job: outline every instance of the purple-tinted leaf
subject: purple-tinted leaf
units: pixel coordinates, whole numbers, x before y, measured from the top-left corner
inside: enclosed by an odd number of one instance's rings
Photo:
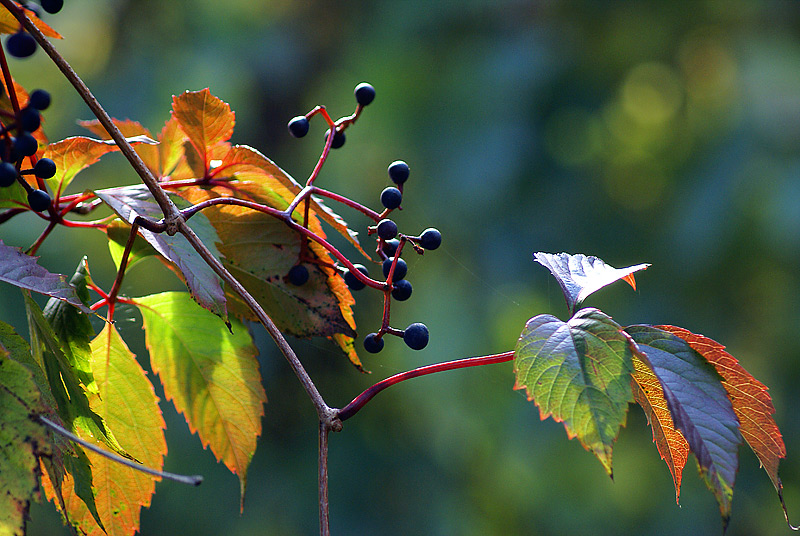
[[[598,290],[618,280],[623,279],[635,289],[635,281],[632,274],[637,271],[646,269],[651,264],[641,264],[619,269],[614,268],[596,257],[579,254],[574,255],[566,253],[554,254],[538,252],[534,254],[534,259],[548,269],[558,281],[564,294],[570,312],[575,311],[576,307],[587,297]]]
[[[24,289],[30,290],[69,303],[84,312],[92,314],[91,310],[84,305],[79,298],[74,287],[70,285],[64,275],[51,273],[37,263],[37,258],[25,254],[18,248],[7,246],[0,239],[0,280]]]
[[[743,440],[739,428],[739,423],[720,376],[711,364],[682,339],[665,331],[649,326],[638,325],[624,328],[644,354],[661,383],[666,401],[676,427],[682,432],[699,463],[704,480],[717,499],[725,527],[729,518],[734,484],[738,463],[738,449]]]
[[[201,305],[224,319],[227,319],[226,300],[221,279],[204,261],[182,234],[176,233],[173,237],[163,233],[158,234],[140,227],[139,233],[166,259],[175,265],[184,279],[193,298]],[[96,191],[95,194],[107,204],[125,221],[132,224],[137,215],[159,220],[164,217],[160,208],[144,184]],[[220,257],[215,245],[220,239],[205,214],[198,213],[189,220],[188,224],[215,256]],[[178,207],[184,208],[189,206],[188,202],[174,194],[169,196]]]

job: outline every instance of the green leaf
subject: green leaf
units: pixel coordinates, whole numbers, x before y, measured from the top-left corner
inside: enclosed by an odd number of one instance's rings
[[[87,313],[93,313],[81,301],[76,292],[75,288],[66,281],[66,276],[59,274],[52,274],[38,264],[37,258],[25,254],[18,248],[7,246],[0,239],[0,280],[11,284],[23,289],[31,290],[68,303]]]
[[[256,447],[257,439],[262,430],[261,423],[266,399],[256,359],[257,351],[246,327],[232,318],[231,332],[215,317],[192,302],[186,292],[168,292],[135,299],[135,303],[139,308],[143,318],[147,346],[153,371],[159,375],[167,397],[185,417],[192,432],[197,432],[203,445],[210,448],[223,463],[240,478],[242,498],[246,487],[246,472]]]
[[[180,232],[171,237],[165,233],[156,234],[140,227],[139,232],[158,253],[175,266],[189,289],[193,297],[198,303],[223,319],[227,319],[226,300],[220,277],[214,272]],[[138,215],[154,219],[161,219],[163,214],[147,188],[143,185],[98,190],[94,193],[113,209],[125,222],[132,223]],[[219,241],[216,232],[206,216],[201,213],[192,217],[187,223],[216,257],[220,256],[214,244]],[[171,198],[180,209],[189,206],[185,200],[172,194]]]
[[[677,336],[651,326],[637,325],[625,328],[647,360],[661,383],[666,401],[675,425],[682,433],[696,457],[706,484],[714,494],[720,506],[724,528],[729,520],[735,478],[738,465],[738,449],[742,439],[737,418],[720,376],[711,364],[685,341]]]
[[[120,445],[102,418],[90,409],[86,392],[81,386],[73,368],[69,364],[61,344],[41,310],[28,293],[24,293],[26,311],[31,339],[31,350],[35,361],[41,364],[57,405],[58,414],[71,430],[89,437],[125,457],[132,458]]]
[[[89,360],[91,352],[89,343],[95,334],[88,316],[65,302],[52,298],[47,303],[44,309],[44,315],[53,328],[55,334],[62,343],[62,349],[68,362],[75,372],[77,377],[90,392],[97,393],[97,385],[94,380]],[[78,267],[70,282],[83,304],[88,303],[89,296],[87,286],[88,269],[85,256]]]
[[[108,241],[109,252],[118,271],[119,270],[124,251],[131,232],[131,226],[118,218],[116,218],[107,225],[106,230]],[[143,259],[149,256],[157,255],[158,253],[141,235],[137,233],[133,246],[129,254],[126,271]]]
[[[300,258],[302,237],[279,219],[248,208],[234,205],[217,205],[204,211],[215,228],[220,240],[219,247],[225,266],[259,303],[281,330],[298,337],[331,336],[337,333],[354,336],[355,332],[342,310],[342,306],[349,307],[348,297],[352,299],[347,290],[337,292],[334,279],[342,280],[334,271],[323,266],[332,262],[328,254],[309,247],[308,254],[321,263],[306,263],[310,275],[308,283],[298,287],[290,284],[285,278],[291,268]],[[194,187],[182,191],[181,195],[193,203],[198,203],[208,199],[234,195],[276,208],[285,208],[289,204],[268,185],[255,182],[234,182],[225,187],[204,188]],[[231,312],[240,317],[255,319],[249,309],[236,295],[228,293],[228,302]],[[324,237],[316,217],[312,213],[309,223],[312,230]]]
[[[570,313],[574,312],[577,306],[591,294],[604,287],[618,280],[623,279],[635,289],[634,272],[646,269],[651,264],[641,264],[624,268],[618,269],[612,267],[596,257],[579,254],[574,255],[565,253],[553,254],[538,252],[534,254],[535,260],[550,270],[562,288]]]
[[[76,175],[82,170],[97,162],[101,156],[120,149],[113,140],[101,140],[80,136],[75,136],[48,145],[41,156],[50,158],[55,162],[57,171],[55,176],[46,180],[50,191],[60,194],[64,192]],[[153,144],[158,143],[147,136],[141,135],[128,138],[128,142],[132,144],[142,143]]]
[[[20,347],[15,347],[11,350],[0,345],[0,413],[2,417],[0,424],[0,505],[0,533],[4,536],[24,536],[31,500],[38,495],[39,457],[50,455],[50,440],[47,430],[36,419],[36,415],[45,412],[40,392],[30,370],[10,356],[18,353]]]
[[[115,431],[116,436],[129,452],[148,467],[162,469],[166,446],[163,429],[165,425],[152,384],[112,324],[106,326],[91,343],[91,358],[99,387],[99,395],[91,397],[92,409],[102,416]],[[149,506],[158,479],[124,466],[89,450],[86,455],[91,463],[93,496],[97,507],[97,518],[103,522],[98,526],[96,518],[83,501],[72,492],[65,493],[65,504],[71,522],[85,534],[99,536],[105,533],[111,536],[131,535],[138,531],[141,508]]]
[[[564,423],[569,438],[578,437],[584,447],[596,455],[611,476],[612,472],[612,447],[621,426],[625,423],[628,405],[632,401],[631,376],[633,370],[631,345],[618,324],[598,309],[581,309],[566,323],[551,315],[539,315],[529,320],[520,337],[515,350],[515,389],[525,389],[529,400],[535,401],[540,410],[542,420],[551,415],[556,421]]]

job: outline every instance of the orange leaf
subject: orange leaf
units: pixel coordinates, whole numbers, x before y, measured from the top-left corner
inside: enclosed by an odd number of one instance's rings
[[[188,91],[178,96],[173,96],[173,106],[172,115],[179,121],[180,126],[203,161],[205,170],[208,170],[210,161],[209,152],[215,146],[228,140],[233,132],[235,117],[228,104],[211,94],[208,88],[194,92]]]
[[[0,8],[0,33],[7,33],[5,34],[16,33],[21,27],[19,21],[5,8]],[[63,37],[60,34],[36,16],[34,12],[28,9],[24,9],[25,13],[34,25],[47,37],[60,39]]]
[[[640,354],[634,353],[633,357],[634,371],[632,375],[632,384],[634,399],[643,409],[653,431],[653,439],[662,458],[666,463],[672,475],[676,492],[676,503],[679,501],[682,472],[688,458],[689,448],[688,443],[680,431],[675,427],[659,380],[648,364],[641,358]]]
[[[711,339],[679,327],[666,325],[656,327],[681,338],[713,365],[723,379],[722,383],[727,393],[740,424],[741,433],[756,455],[776,488],[780,493],[782,486],[778,473],[779,460],[787,455],[780,431],[772,416],[775,410],[766,386],[757,380],[744,369],[733,356],[724,351],[724,346]]]
[[[126,138],[132,138],[142,136],[152,139],[154,138],[151,132],[137,121],[112,119],[114,124]],[[148,168],[158,177],[158,159],[159,147],[154,144],[138,144],[133,147],[136,152],[142,159]],[[103,140],[110,140],[111,136],[98,120],[89,120],[85,121],[79,121],[79,124],[92,132]]]

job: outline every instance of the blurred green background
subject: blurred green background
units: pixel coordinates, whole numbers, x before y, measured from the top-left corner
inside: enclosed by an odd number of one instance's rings
[[[414,297],[392,308],[393,326],[425,321],[432,334],[428,348],[415,353],[391,337],[381,355],[361,355],[370,375],[360,374],[324,340],[292,341],[329,404],[341,407],[367,386],[391,374],[427,363],[511,350],[527,318],[540,313],[567,315],[558,284],[531,258],[534,251],[586,253],[619,267],[649,261],[653,266],[638,276],[638,292],[619,282],[588,300],[622,323],[672,323],[722,341],[749,371],[769,386],[789,452],[781,472],[793,521],[800,522],[800,396],[800,306],[800,4],[792,1],[569,2],[463,1],[296,2],[287,0],[68,0],[62,13],[45,18],[66,37],[58,46],[113,117],[137,119],[156,132],[167,118],[173,94],[208,87],[237,112],[233,141],[256,147],[299,180],[311,171],[322,147],[323,121],[314,119],[310,136],[298,141],[286,134],[286,121],[322,103],[337,117],[354,110],[353,86],[369,80],[378,95],[325,166],[318,184],[376,207],[390,161],[403,158],[413,168],[398,225],[411,234],[433,225],[443,231],[443,247],[422,257],[408,257]],[[679,509],[667,468],[660,459],[641,409],[633,407],[615,448],[615,481],[557,422],[540,422],[538,409],[513,387],[511,363],[420,378],[383,392],[331,438],[330,487],[332,528],[334,535],[402,535],[719,534],[717,505],[696,474],[694,460],[687,464]],[[250,471],[245,513],[239,514],[238,480],[205,452],[170,403],[163,402],[169,448],[166,470],[206,475],[199,489],[163,481],[142,517],[142,535],[305,535],[317,532],[316,423],[311,403],[263,330],[254,327],[268,399],[263,434]],[[788,534],[776,494],[753,454],[743,446],[728,535]],[[47,133],[52,141],[83,132],[74,121],[92,117],[42,52],[10,66],[24,87],[51,89],[55,105],[45,113]],[[95,280],[108,287],[115,277],[102,234],[58,231],[40,251],[42,265],[70,274],[86,250]],[[119,155],[111,155],[72,184],[71,191],[131,183],[137,179]],[[133,296],[180,286],[172,274],[150,259],[133,269],[124,292]],[[43,229],[41,219],[25,216],[0,227],[4,242],[27,247]],[[362,336],[380,326],[380,296],[366,291],[358,294],[357,319]],[[51,504],[33,508],[30,535],[68,534]],[[131,308],[118,312],[120,330],[146,365],[140,318]],[[0,318],[26,333],[18,291],[0,286]],[[363,233],[366,220],[344,209],[340,213]]]

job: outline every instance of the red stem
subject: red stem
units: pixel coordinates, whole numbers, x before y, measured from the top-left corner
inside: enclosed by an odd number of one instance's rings
[[[514,350],[504,353],[463,359],[435,364],[421,367],[394,375],[375,384],[364,391],[338,412],[338,418],[343,421],[353,416],[378,393],[391,386],[409,379],[438,372],[462,368],[500,363],[514,360]]]

